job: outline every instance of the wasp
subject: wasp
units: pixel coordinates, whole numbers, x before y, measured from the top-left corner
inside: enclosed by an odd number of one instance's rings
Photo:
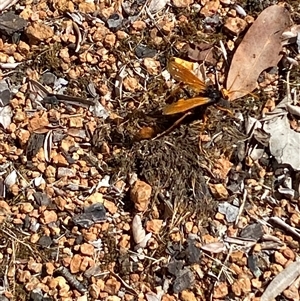
[[[192,98],[184,99],[180,99],[176,102],[166,105],[163,110],[163,115],[170,115],[174,114],[181,113],[188,111],[199,106],[206,105],[215,104],[223,99],[223,94],[212,86],[207,84],[201,80],[191,71],[192,67],[192,63],[176,58],[172,58],[168,64],[168,70],[171,75],[175,80],[184,84],[189,87],[194,91],[200,95]]]

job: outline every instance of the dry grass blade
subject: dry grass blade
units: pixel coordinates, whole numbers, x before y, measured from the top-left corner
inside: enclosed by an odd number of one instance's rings
[[[256,82],[258,77],[262,71],[270,67],[277,65],[282,56],[280,53],[281,49],[281,38],[283,31],[290,25],[290,16],[287,10],[283,7],[277,5],[273,5],[264,10],[259,16],[250,28],[235,53],[232,60],[227,79],[226,88],[229,92],[228,99],[233,100],[242,97],[253,91],[256,87]]]

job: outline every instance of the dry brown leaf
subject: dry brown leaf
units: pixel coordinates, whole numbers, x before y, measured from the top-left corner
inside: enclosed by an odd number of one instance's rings
[[[283,7],[277,5],[273,5],[265,9],[258,17],[246,34],[244,38],[234,54],[227,78],[226,88],[229,92],[228,99],[231,101],[246,95],[253,91],[256,87],[257,78],[264,69],[277,65],[282,56],[280,53],[281,49],[281,37],[283,32],[290,24],[290,16],[288,11]]]

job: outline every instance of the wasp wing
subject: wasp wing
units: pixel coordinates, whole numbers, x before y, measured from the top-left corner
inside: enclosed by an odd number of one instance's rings
[[[189,86],[194,90],[197,92],[205,92],[206,88],[206,84],[202,81],[194,74],[187,68],[173,59],[169,61],[168,66],[168,70],[172,76],[175,80],[183,83]]]
[[[170,115],[185,112],[196,107],[215,102],[215,101],[210,98],[206,97],[197,97],[195,98],[185,99],[181,99],[174,103],[165,106],[163,110],[163,114],[166,115]]]

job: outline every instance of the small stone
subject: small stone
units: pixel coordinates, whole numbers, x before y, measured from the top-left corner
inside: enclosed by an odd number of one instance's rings
[[[117,296],[108,296],[106,299],[106,301],[121,301],[121,298]]]
[[[135,77],[128,76],[124,79],[123,83],[124,87],[124,89],[129,92],[134,92],[139,89],[139,83],[137,79]]]
[[[130,247],[130,239],[131,237],[129,235],[125,234],[123,234],[120,239],[118,245],[120,248],[125,249],[129,249]]]
[[[78,7],[80,12],[85,13],[94,13],[96,9],[94,2],[90,2],[84,1],[80,3],[79,3]]]
[[[97,222],[104,221],[106,218],[106,211],[102,203],[96,203],[84,208],[84,213],[73,216],[72,220],[75,224],[85,228],[87,228]],[[92,236],[95,236],[95,233],[90,233],[92,234],[89,240],[90,241],[96,240],[96,238],[92,240]]]
[[[97,299],[98,299],[100,292],[100,288],[97,286],[99,285],[93,284],[91,286],[90,284],[89,292],[92,298]]]
[[[23,283],[27,282],[31,279],[32,275],[31,275],[30,271],[26,270],[24,271],[22,271],[18,272],[18,273],[17,277],[20,282]]]
[[[85,293],[85,295],[83,295],[77,298],[76,301],[89,301],[88,297]]]
[[[83,255],[87,255],[90,256],[94,255],[94,246],[88,243],[83,243],[80,247],[80,251]]]
[[[114,13],[108,18],[107,23],[109,29],[113,32],[115,32],[121,29],[123,24],[123,18],[120,14]]]
[[[146,230],[149,232],[151,232],[155,234],[159,234],[160,231],[163,223],[163,220],[156,219],[152,219],[154,220],[147,221],[146,226]]]
[[[78,254],[75,254],[72,258],[70,264],[70,272],[73,274],[78,273],[80,271],[80,267],[82,260],[82,256]]]
[[[145,58],[143,62],[143,63],[147,70],[149,74],[154,75],[158,75],[161,69],[160,62],[156,60],[153,58]]]
[[[43,23],[33,23],[32,25],[28,26],[26,30],[26,34],[29,39],[31,42],[32,43],[36,43],[47,40],[48,39],[52,37],[53,37],[54,33],[53,29],[49,26]]]
[[[45,236],[40,237],[38,241],[38,244],[45,248],[49,248],[51,246],[52,242],[52,241],[51,237],[47,236],[43,235]]]
[[[55,279],[57,282],[57,286],[60,288],[62,288],[66,286],[67,282],[65,278],[61,276],[56,277]]]
[[[251,281],[252,286],[258,289],[262,287],[262,281],[258,280],[257,278],[253,278]]]
[[[271,264],[269,268],[269,269],[272,273],[272,274],[276,275],[280,273],[284,268],[282,265],[274,263],[275,264]]]
[[[249,293],[251,290],[251,283],[250,279],[246,276],[240,278],[232,284],[231,288],[233,292],[234,292],[236,296],[240,296],[243,294]]]
[[[83,259],[80,265],[80,270],[81,272],[85,272],[87,269],[89,265],[91,259],[89,257],[85,256],[84,258],[83,256]]]
[[[150,58],[154,57],[157,53],[157,51],[156,50],[143,45],[137,45],[137,47],[135,49],[135,53],[138,58]]]
[[[62,154],[58,153],[53,156],[52,157],[53,163],[57,164],[58,165],[64,166],[68,166],[69,164],[67,160]]]
[[[65,63],[69,63],[70,62],[70,58],[69,49],[67,48],[63,48],[61,49],[60,49],[59,53],[59,57],[62,58]]]
[[[30,260],[29,260],[27,265],[29,270],[35,273],[40,273],[42,270],[42,265],[41,263],[37,263],[34,259],[30,258]]]
[[[140,281],[140,277],[139,274],[133,273],[134,274],[130,274],[130,279],[132,283],[138,283]]]
[[[175,294],[177,294],[193,286],[195,281],[195,277],[193,273],[190,269],[186,267],[178,273],[180,274],[178,276],[177,274],[173,284],[173,290]]]
[[[190,233],[192,231],[194,224],[193,222],[186,222],[184,225],[186,233]]]
[[[140,20],[133,22],[132,25],[133,28],[138,31],[142,31],[143,30],[147,27],[145,22]]]
[[[92,194],[87,198],[87,202],[90,204],[101,203],[105,202],[103,200],[103,194],[99,193],[100,192],[96,192]]]
[[[294,261],[295,257],[295,253],[289,248],[287,248],[283,250],[282,253],[285,257],[286,258],[291,260]]]
[[[25,203],[21,204],[20,208],[20,212],[25,213],[29,213],[33,211],[34,209],[34,208],[31,203]]]
[[[10,10],[6,12],[1,14],[0,19],[0,32],[5,35],[10,36],[11,36],[16,32],[23,30],[26,27],[27,23],[22,17],[17,14],[12,10]],[[2,5],[3,1],[1,1]]]
[[[293,213],[290,218],[290,220],[292,224],[292,226],[297,227],[300,225],[300,214],[298,213]]]
[[[203,16],[208,17],[210,17],[216,14],[220,5],[220,4],[219,0],[209,0],[208,2],[207,0],[204,6],[201,10],[200,12]]]
[[[103,204],[105,208],[106,208],[109,213],[114,214],[118,211],[118,207],[116,206],[114,202],[106,200],[105,200]]]
[[[109,31],[105,26],[100,24],[97,28],[92,37],[95,43],[96,42],[100,42],[104,41],[105,36],[109,33]]]
[[[291,285],[290,287],[283,292],[283,294],[287,299],[295,301],[299,301],[300,298],[299,293],[299,288],[297,286],[299,285]]]
[[[19,52],[20,52],[25,55],[27,55],[30,51],[30,46],[26,43],[22,41],[20,41],[17,48],[18,48]]]
[[[2,200],[0,200],[0,215],[9,215],[11,213],[11,209],[7,202],[6,202]]]
[[[56,75],[51,72],[46,72],[42,75],[41,79],[41,83],[45,84],[46,85],[53,85],[57,79]]]
[[[115,34],[111,33],[111,34],[106,35],[104,42],[105,46],[110,47],[108,48],[112,48],[114,47],[116,42],[116,38]]]
[[[241,231],[240,236],[244,238],[251,239],[258,241],[262,236],[264,234],[263,227],[260,223],[254,223],[252,224],[247,226]]]
[[[287,264],[288,259],[285,258],[282,253],[281,253],[277,251],[275,251],[274,256],[275,262],[283,266],[285,266],[286,262]]]
[[[218,299],[224,299],[228,294],[228,286],[225,282],[222,282],[218,283],[215,287],[215,288],[213,292],[213,298]]]
[[[121,283],[117,281],[114,277],[110,278],[105,282],[104,290],[103,288],[103,290],[111,295],[117,295],[121,287]]]
[[[147,210],[149,204],[152,191],[152,189],[150,185],[145,182],[138,180],[137,180],[132,188],[131,187],[130,196],[131,200],[133,201],[137,210],[142,212],[146,210]]]
[[[35,233],[31,235],[30,238],[30,242],[34,244],[36,244],[38,241],[40,237],[39,234]]]
[[[177,300],[175,296],[172,296],[168,294],[164,294],[161,300],[162,301],[176,301]]]
[[[57,178],[59,179],[65,177],[71,178],[76,176],[76,172],[70,168],[63,167],[59,167],[57,170]]]
[[[181,300],[184,301],[197,301],[197,299],[194,294],[193,292],[187,290],[183,290],[185,291],[182,291],[181,296]]]
[[[53,275],[55,269],[54,265],[50,262],[47,262],[45,265],[45,269],[47,274],[49,275]]]
[[[56,222],[58,218],[56,212],[53,210],[46,210],[42,213],[41,218],[42,223],[47,224],[54,222]]]
[[[175,26],[174,21],[168,21],[170,22],[165,22],[162,27],[162,29],[161,27],[163,33],[167,35],[169,35],[173,30]]]
[[[81,128],[83,127],[84,120],[83,117],[77,116],[78,117],[73,117],[69,119],[69,123],[70,127]]]
[[[209,184],[210,189],[213,196],[218,199],[227,199],[229,195],[228,191],[227,190],[224,186],[223,184]]]
[[[233,35],[237,36],[245,30],[247,26],[247,22],[244,20],[238,17],[233,18],[231,17],[227,19],[225,25],[224,24],[225,30],[226,30]]]
[[[173,5],[178,8],[182,8],[187,7],[194,3],[194,1],[192,0],[172,0]]]

